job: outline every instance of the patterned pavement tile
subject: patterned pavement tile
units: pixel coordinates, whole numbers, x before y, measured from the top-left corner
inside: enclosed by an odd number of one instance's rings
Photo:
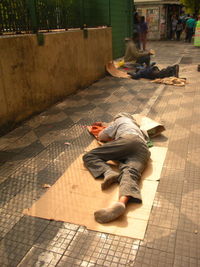
[[[0,241],[0,266],[5,267],[14,267],[18,265],[18,264],[22,259],[26,253],[30,250],[31,246],[24,244],[11,240],[4,239]]]
[[[172,253],[168,253],[168,252],[150,248],[141,246],[139,249],[137,256],[133,265],[129,265],[129,266],[138,267],[168,267],[173,266],[174,256]]]
[[[186,158],[182,157],[182,155],[177,151],[170,151],[168,150],[164,164],[164,167],[169,167],[167,168],[172,169],[185,170],[186,164]]]
[[[0,166],[4,164],[4,163],[8,161],[12,158],[13,158],[18,154],[14,152],[2,151],[0,151],[0,161],[1,165]]]
[[[6,178],[6,179],[10,176],[17,172],[22,168],[23,170],[23,164],[27,161],[25,160],[17,160],[13,162],[7,162],[1,166],[0,167],[0,177]],[[5,180],[4,178],[3,180]]]
[[[23,187],[21,191],[15,196],[11,198],[10,196],[9,198],[9,194],[2,194],[2,198],[3,198],[1,206],[2,208],[7,209],[10,211],[18,212],[22,212],[24,209],[29,208],[33,205],[34,202],[42,196],[48,189],[43,188],[42,186],[38,187],[38,185],[33,183],[29,183],[24,187]]]
[[[151,214],[149,218],[149,225],[159,226],[162,227],[170,229],[177,229],[179,223],[180,217],[180,213],[179,208],[171,207],[173,208],[164,209],[161,207],[153,207],[151,211]]]
[[[200,242],[199,233],[191,233],[183,231],[177,231],[176,245],[175,250],[177,255],[200,259],[200,253],[199,255],[200,247]]]
[[[183,191],[182,202],[181,204],[179,224],[178,229],[189,232],[198,234],[200,230],[200,210],[199,206],[200,196],[200,184],[198,183],[199,184],[192,183],[186,180],[184,184]]]
[[[71,117],[65,117],[67,118],[61,121],[57,121],[53,123],[41,124],[36,128],[34,130],[35,133],[39,138],[48,132],[59,130],[67,129],[68,128],[72,125],[73,125],[73,121],[69,118]]]
[[[31,130],[28,132],[23,136],[19,138],[14,142],[8,144],[5,149],[1,149],[1,151],[13,153],[17,153],[18,151],[20,152],[26,147],[37,141],[38,138],[37,137],[34,132],[34,131]]]
[[[30,131],[30,127],[28,125],[22,124],[22,125],[18,127],[6,134],[6,139],[8,139],[11,141],[9,142],[14,142],[21,137],[22,137]],[[3,129],[1,129],[0,133],[1,135],[1,131],[3,134]],[[3,138],[5,138],[4,136]]]
[[[184,181],[185,179],[185,173],[183,170],[171,169],[164,167],[162,171],[160,182],[159,182],[157,191],[159,192],[163,192],[177,194],[182,194]]]
[[[32,247],[31,249],[23,259],[19,265],[17,266],[20,267],[27,267],[38,266],[51,267],[56,266],[61,257],[61,255],[51,251],[41,249],[41,248]]]
[[[69,245],[72,241],[76,233],[76,231],[66,228],[62,227],[62,225],[58,225],[58,227],[56,227],[56,225],[50,223],[43,232],[37,240],[35,245],[33,246],[43,249],[57,253],[62,254],[65,252]]]
[[[176,230],[175,230],[168,228],[161,227],[158,225],[148,225],[144,239],[144,240],[141,241],[141,246],[148,248],[156,249],[167,252],[172,253],[174,252],[176,240]]]
[[[0,219],[1,217],[0,224],[0,240],[6,236],[6,235],[13,227],[23,216],[22,214],[15,212],[9,212],[9,211],[4,209],[0,209]]]
[[[91,231],[86,230],[85,228],[81,227],[78,231],[76,235],[65,253],[63,258],[58,266],[66,266],[63,264],[70,261],[75,264],[80,264],[80,266],[84,266],[84,262],[91,263],[95,265],[106,266],[116,266],[116,264],[122,266],[130,263],[134,261],[137,252],[138,246],[140,241],[129,238],[125,238],[97,232]]]
[[[25,216],[23,216],[5,236],[4,239],[10,240],[11,241],[28,245],[33,245],[41,234],[45,229],[49,223],[49,221],[47,220],[42,219],[33,217]]]
[[[10,195],[11,198],[17,194],[17,193],[21,191],[22,188],[26,185],[27,185],[28,181],[27,176],[29,175],[25,174],[21,174],[25,177],[22,178],[20,175],[20,177],[16,177],[12,176],[10,177],[6,180],[0,184],[0,191],[3,195],[4,194]]]
[[[36,140],[36,141],[30,144],[25,147],[21,148],[20,150],[18,149],[14,149],[10,151],[1,151],[0,156],[0,157],[4,158],[2,160],[3,163],[7,161],[8,162],[12,162],[16,161],[19,162],[23,160],[26,160],[36,155],[41,152],[44,148],[44,147],[39,140]]]
[[[173,267],[199,267],[200,265],[200,260],[195,258],[188,257],[184,256],[176,255],[175,256]]]

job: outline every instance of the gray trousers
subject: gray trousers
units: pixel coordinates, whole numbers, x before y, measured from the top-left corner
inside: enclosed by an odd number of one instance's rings
[[[147,164],[150,157],[150,152],[146,144],[136,135],[127,135],[117,140],[106,143],[103,145],[90,151],[83,156],[83,160],[86,166],[95,178],[101,177],[110,167],[106,162],[110,160],[114,160],[119,162],[120,174],[118,180],[120,186],[119,189],[119,197],[124,196],[129,196],[131,197],[130,201],[141,203],[142,201],[140,190],[138,185],[143,171]]]

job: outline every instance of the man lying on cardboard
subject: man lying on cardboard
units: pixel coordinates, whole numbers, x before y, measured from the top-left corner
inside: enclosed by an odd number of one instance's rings
[[[137,203],[141,203],[142,201],[139,185],[141,175],[149,160],[150,156],[150,152],[147,145],[147,136],[140,128],[136,121],[131,114],[125,113],[119,113],[114,118],[113,122],[107,127],[102,130],[98,135],[98,140],[106,143],[99,147],[91,150],[83,156],[83,160],[86,166],[95,178],[104,177],[102,185],[101,184],[102,190],[106,190],[112,183],[119,183],[119,202],[113,203],[111,207],[104,208],[97,211],[94,214],[96,221],[100,223],[106,223],[114,220],[123,215],[126,209],[126,205],[131,201]],[[118,161],[120,173],[113,171],[110,166],[106,162],[110,160]],[[100,128],[102,126],[100,122],[99,124]]]
[[[156,65],[155,67],[155,62],[151,64],[150,65],[151,55],[155,55],[155,51],[151,49],[148,51],[139,51],[135,44],[139,41],[138,40],[139,36],[138,33],[134,33],[132,37],[132,39],[128,38],[125,39],[126,43],[126,47],[124,59],[126,66],[135,66],[136,68],[134,71],[129,71],[127,74],[131,76],[132,79],[137,79],[144,78],[154,80],[154,79],[170,77],[179,77],[179,66],[178,64],[170,66],[167,67],[160,70]],[[137,64],[139,66],[136,67]]]

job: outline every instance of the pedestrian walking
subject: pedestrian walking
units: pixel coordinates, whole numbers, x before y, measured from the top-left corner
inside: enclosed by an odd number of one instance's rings
[[[194,16],[191,16],[191,17],[187,19],[186,24],[186,30],[185,28],[186,32],[186,37],[185,41],[191,43],[194,32],[195,31],[196,21],[194,18]]]
[[[196,22],[195,35],[194,42],[194,46],[200,46],[200,14],[198,17],[198,21]]]
[[[177,41],[180,41],[180,39],[183,29],[183,24],[181,19],[179,19],[176,27],[176,33]]]
[[[178,21],[176,15],[173,15],[171,21],[171,40],[175,40],[175,37],[177,25]]]
[[[148,28],[147,22],[145,21],[145,17],[143,16],[141,16],[140,21],[140,42],[142,50],[145,51],[146,49],[147,38]]]
[[[139,38],[138,39],[135,43],[137,48],[140,49],[140,17],[138,13],[139,12],[135,12],[134,17],[134,26],[133,35],[136,34],[138,34]]]

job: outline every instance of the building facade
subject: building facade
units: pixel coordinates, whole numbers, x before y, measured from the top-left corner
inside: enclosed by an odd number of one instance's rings
[[[135,8],[139,15],[144,16],[145,16],[146,20],[148,24],[149,31],[148,32],[148,39],[151,40],[169,39],[171,35],[171,19],[172,15],[176,15],[179,16],[182,9],[182,7],[181,3],[177,0],[134,0]]]

